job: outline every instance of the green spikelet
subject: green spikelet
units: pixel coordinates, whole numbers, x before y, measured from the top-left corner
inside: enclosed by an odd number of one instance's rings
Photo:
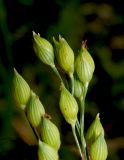
[[[76,72],[80,80],[81,81],[85,84],[90,82],[90,81],[92,78],[95,67],[94,62],[91,56],[87,50],[85,46],[85,44],[84,44],[81,49],[77,57],[75,62],[75,66]]]
[[[28,119],[32,125],[32,126],[36,127],[39,126],[39,125],[41,121],[41,117],[44,116],[45,112],[45,110],[40,100],[39,101],[39,97],[34,94],[36,93],[31,92],[31,96],[27,105],[27,115]]]
[[[100,121],[99,114],[97,114],[97,115],[94,121],[93,121],[86,134],[86,140],[88,145],[92,144],[95,140],[100,134],[104,135],[104,130]]]
[[[50,121],[49,119],[45,118],[43,118],[41,126],[41,136],[43,141],[57,150],[59,149],[61,141],[60,143],[60,134],[58,129],[55,124]]]
[[[102,134],[100,134],[93,144],[91,146],[90,150],[90,154],[91,160],[106,160],[107,158],[108,153],[106,141],[105,142],[104,135]]]
[[[55,45],[56,51],[56,56],[58,63],[61,67],[67,74],[72,75],[74,71],[74,53],[70,46],[69,45],[66,41],[65,39],[60,36],[59,37],[59,41],[56,41],[54,37],[53,40]]]
[[[19,105],[20,106],[25,106],[27,103],[29,99],[30,95],[30,88],[28,84],[23,78],[16,70],[15,68],[14,70],[13,84],[12,88],[13,94],[15,100]]]
[[[50,42],[45,39],[41,37],[39,36],[41,35],[34,33],[36,32],[33,32],[34,44],[33,43],[34,49],[35,51],[40,60],[44,63],[51,66],[54,65],[54,53],[53,48]]]
[[[45,143],[39,140],[38,149],[38,160],[58,160],[58,154],[56,150],[52,147]]]
[[[78,105],[75,99],[67,89],[63,86],[61,88],[61,92],[59,106],[60,104],[60,109],[65,119],[69,124],[74,125],[75,125],[76,119],[77,119],[78,109]]]

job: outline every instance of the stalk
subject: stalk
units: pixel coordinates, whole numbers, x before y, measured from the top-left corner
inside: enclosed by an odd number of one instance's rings
[[[79,150],[79,152],[82,159],[83,154],[82,156],[82,153],[81,148],[77,137],[75,129],[75,125],[71,125],[72,128],[72,132],[75,139],[75,141]]]
[[[80,137],[80,124],[77,118],[76,123],[76,128],[79,135]]]
[[[74,95],[74,77],[72,73],[70,74],[69,75],[71,82],[71,94]]]
[[[51,69],[52,68],[54,72],[57,76],[62,84],[64,84],[64,83],[57,69],[55,65],[51,65]]]
[[[84,119],[85,105],[85,100],[88,87],[88,83],[87,82],[84,86],[84,91],[83,95],[80,99],[80,133],[81,137],[80,135],[81,139],[81,142],[84,155],[84,159],[87,160],[86,149],[86,144],[84,136]]]

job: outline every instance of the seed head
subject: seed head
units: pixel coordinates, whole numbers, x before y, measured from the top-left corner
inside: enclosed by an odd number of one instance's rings
[[[32,125],[32,126],[37,127],[38,127],[41,121],[41,117],[43,117],[45,113],[45,110],[40,100],[39,101],[39,97],[32,91],[31,90],[31,95],[29,101],[27,105],[27,109],[26,107],[27,111],[27,115],[28,119]]]
[[[53,123],[48,119],[44,117],[42,120],[41,127],[41,136],[43,141],[57,150],[59,149],[60,145],[61,141],[60,143],[60,134],[58,129],[54,123]]]
[[[71,74],[73,74],[74,70],[74,53],[70,46],[69,45],[66,41],[65,39],[60,36],[59,37],[59,41],[56,41],[54,37],[53,40],[55,45],[56,51],[56,56],[58,63],[65,72],[70,75]]]
[[[42,62],[48,65],[54,65],[54,53],[53,48],[50,42],[45,39],[41,37],[39,36],[41,35],[34,33],[36,32],[33,32],[34,44],[33,44],[35,52],[36,52],[36,54]]]
[[[60,104],[60,109],[65,119],[69,124],[74,125],[75,125],[76,119],[77,119],[78,109],[78,105],[75,99],[69,91],[63,86],[62,88],[61,86],[61,92],[59,106]]]
[[[90,154],[89,152],[91,159],[92,160],[106,160],[107,159],[108,151],[106,142],[104,138],[104,135],[101,133],[94,142],[91,146],[90,150]]]
[[[94,62],[91,56],[87,50],[85,46],[86,45],[83,45],[77,57],[75,62],[75,66],[76,72],[80,80],[81,81],[85,84],[90,82],[90,81],[92,78],[95,67]]]
[[[52,147],[45,143],[39,140],[38,147],[38,159],[41,160],[58,160],[58,154],[56,150]]]
[[[100,121],[99,114],[97,114],[95,120],[93,121],[86,134],[86,140],[88,145],[90,146],[97,138],[101,133],[104,137],[104,130]]]
[[[29,99],[30,95],[30,88],[28,84],[23,78],[16,70],[17,69],[14,69],[13,84],[12,88],[13,94],[15,100],[19,105],[20,106],[25,106],[27,103]]]

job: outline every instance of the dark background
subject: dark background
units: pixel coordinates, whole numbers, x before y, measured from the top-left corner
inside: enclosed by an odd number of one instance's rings
[[[50,68],[40,62],[33,51],[32,42],[32,31],[34,31],[42,36],[52,42],[52,36],[56,37],[60,34],[66,39],[76,54],[80,48],[82,40],[87,40],[88,49],[92,56],[95,62],[95,72],[88,91],[86,102],[85,129],[86,130],[98,112],[100,113],[101,121],[105,130],[109,153],[108,160],[119,160],[124,159],[124,131],[123,127],[124,119],[124,19],[123,6],[120,0],[100,0],[93,1],[83,0],[20,0],[0,0],[0,160],[7,160],[11,159],[16,160],[37,160],[37,148],[34,141],[32,140],[32,136],[26,125],[22,115],[20,113],[13,102],[11,95],[11,88],[13,72],[13,67],[15,67],[18,71],[24,77],[31,87],[39,96],[44,105],[47,112],[51,115],[53,120],[60,129],[61,133],[62,144],[60,150],[60,156],[61,160],[65,160],[69,159],[74,160],[78,159],[78,154],[72,136],[70,127],[64,120],[59,110],[59,82]]]

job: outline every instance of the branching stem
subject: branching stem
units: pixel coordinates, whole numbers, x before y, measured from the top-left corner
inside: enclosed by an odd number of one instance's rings
[[[51,65],[51,67],[59,79],[62,84],[64,84],[63,80],[62,79],[55,65]]]
[[[75,129],[75,125],[70,126],[72,127],[73,137],[74,135],[75,141],[76,143],[79,150],[79,152],[82,159],[83,154],[82,156],[82,153],[81,148],[77,137]]]
[[[80,129],[81,127],[80,132],[81,142],[84,155],[84,159],[87,160],[86,149],[86,144],[84,136],[84,119],[85,105],[85,99],[88,87],[88,83],[87,82],[84,86],[84,91],[83,95],[80,99]]]

